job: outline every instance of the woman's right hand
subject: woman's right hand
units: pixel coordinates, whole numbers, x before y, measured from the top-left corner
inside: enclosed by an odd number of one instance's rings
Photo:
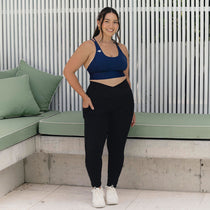
[[[90,106],[93,111],[94,109],[94,107],[90,98],[90,96],[89,98],[88,96],[84,98],[83,101],[83,108],[88,108]]]

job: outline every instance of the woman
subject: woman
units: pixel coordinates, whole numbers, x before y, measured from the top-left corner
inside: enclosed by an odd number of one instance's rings
[[[95,207],[103,207],[107,204],[118,204],[118,197],[116,189],[118,179],[120,175],[124,160],[124,149],[130,126],[134,126],[135,122],[133,94],[130,87],[129,72],[129,64],[128,51],[124,45],[117,42],[111,38],[120,30],[119,17],[115,9],[110,7],[106,7],[99,13],[97,21],[97,26],[92,39],[81,44],[66,64],[64,71],[64,75],[71,86],[83,98],[83,114],[85,129],[85,161],[86,167],[92,186],[92,205]],[[101,183],[102,155],[105,142],[107,138],[108,158],[108,177],[105,198],[104,200],[104,192]],[[86,68],[90,75],[90,85],[85,93],[79,83],[75,73],[82,65]],[[118,40],[120,38],[117,33]]]

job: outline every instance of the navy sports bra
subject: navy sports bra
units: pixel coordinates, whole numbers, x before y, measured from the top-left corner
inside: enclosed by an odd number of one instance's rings
[[[122,72],[127,68],[127,59],[123,52],[121,50],[119,46],[117,44],[118,52],[118,56],[114,57],[110,57],[105,55],[101,49],[99,45],[95,39],[91,41],[95,42],[96,50],[95,56],[89,65],[87,69],[90,75],[90,81],[91,79],[95,80],[100,79],[106,79],[111,78],[122,77],[126,75]]]

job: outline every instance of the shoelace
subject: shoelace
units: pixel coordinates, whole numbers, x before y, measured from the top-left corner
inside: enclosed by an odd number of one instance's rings
[[[118,193],[116,191],[116,190],[113,185],[111,186],[107,186],[107,189],[105,190],[110,191],[114,194]]]
[[[115,189],[113,185],[109,186],[107,186],[107,190],[108,189],[115,191]]]
[[[92,192],[98,196],[100,196],[102,194],[103,196],[103,189],[98,188],[94,187],[96,188],[92,189]]]

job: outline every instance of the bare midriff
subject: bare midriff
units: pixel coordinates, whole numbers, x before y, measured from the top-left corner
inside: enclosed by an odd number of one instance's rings
[[[112,78],[108,79],[94,80],[89,80],[91,81],[100,83],[113,87],[119,84],[126,79],[126,76],[124,76],[122,77]]]

